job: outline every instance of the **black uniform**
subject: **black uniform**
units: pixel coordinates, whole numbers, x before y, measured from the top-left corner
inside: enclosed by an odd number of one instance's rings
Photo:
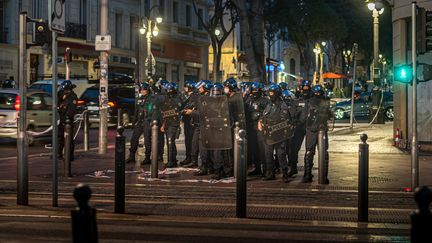
[[[328,146],[328,133],[327,120],[330,115],[330,107],[326,105],[327,101],[324,97],[319,96],[315,96],[310,99],[302,113],[301,117],[301,121],[306,123],[306,151],[304,159],[305,167],[303,182],[312,182],[312,176],[313,160],[315,152],[316,147],[318,142],[318,135],[320,130],[325,130],[325,156],[324,173],[326,177],[326,183],[328,183],[327,174],[328,176],[328,165],[329,161]]]
[[[64,140],[66,120],[68,119],[70,120],[70,124],[72,128],[72,132],[71,136],[74,134],[73,129],[74,116],[77,114],[76,107],[77,102],[78,98],[76,94],[71,90],[63,90],[58,93],[59,100],[58,106],[58,110],[59,114],[60,122],[58,126],[58,142],[59,144],[58,157],[63,158],[63,150],[65,141]],[[71,161],[74,160],[74,141],[73,136],[72,139],[70,153],[70,157]]]
[[[257,129],[259,120],[263,112],[266,107],[271,101],[260,92],[257,92],[252,94],[247,98],[246,103],[247,134],[248,136],[248,162],[255,164],[255,170],[250,173],[250,175],[258,175],[262,174],[262,170],[261,165],[265,165],[264,139],[261,133]]]
[[[136,114],[133,124],[133,131],[130,143],[131,145],[129,151],[130,151],[129,158],[126,162],[131,162],[135,161],[135,154],[137,150],[139,142],[139,138],[143,133],[144,137],[145,153],[145,158],[142,164],[149,164],[151,161],[150,157],[151,155],[151,128],[153,112],[155,108],[154,99],[152,95],[149,94],[145,96],[141,96],[138,100],[135,114]]]
[[[302,145],[306,133],[306,129],[305,122],[302,122],[300,118],[301,115],[306,106],[309,99],[301,97],[295,100],[291,100],[292,105],[296,108],[293,118],[296,125],[294,135],[289,141],[288,150],[287,152],[288,154],[289,176],[291,176],[298,173],[297,167],[298,161],[298,155]]]
[[[159,101],[158,108],[158,112],[157,112],[160,123],[163,128],[167,143],[168,151],[168,159],[167,166],[168,168],[177,166],[177,160],[176,158],[177,154],[177,150],[175,141],[179,135],[180,123],[180,112],[182,105],[180,98],[175,94],[167,94],[164,98]]]
[[[185,160],[181,163],[181,165],[185,165],[197,161],[197,156],[194,161],[192,158],[192,141],[195,130],[196,127],[192,125],[192,120],[191,115],[188,115],[182,114],[182,120],[184,127],[185,146],[186,150],[186,156]],[[183,109],[192,109],[195,107],[195,103],[194,98],[196,96],[194,93],[188,94],[189,93],[184,93],[182,97]]]
[[[280,167],[281,167],[284,174],[284,181],[287,181],[288,166],[287,161],[286,146],[287,140],[271,145],[264,143],[264,147],[266,164],[266,171],[265,180],[270,180],[275,178],[274,172],[275,162],[273,156],[273,152],[276,151],[276,153]],[[284,101],[280,97],[274,101],[269,103],[264,110],[262,118],[270,117],[275,114],[285,114],[286,117],[291,117],[290,113],[289,108]]]

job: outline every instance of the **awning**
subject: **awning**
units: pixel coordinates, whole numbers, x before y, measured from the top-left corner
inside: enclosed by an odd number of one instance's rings
[[[339,74],[331,72],[328,72],[323,74],[323,78],[328,79],[336,79],[347,78],[347,76],[343,74]]]

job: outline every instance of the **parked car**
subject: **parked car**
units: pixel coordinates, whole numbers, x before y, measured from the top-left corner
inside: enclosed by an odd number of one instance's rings
[[[120,85],[116,86],[109,86],[108,91],[109,102],[108,103],[108,124],[117,124],[117,119],[118,109],[121,108],[122,112],[122,120],[123,124],[127,124],[131,123],[134,115],[135,103],[135,90],[134,86],[126,85]],[[82,94],[77,103],[78,109],[81,112],[88,109],[90,123],[99,123],[99,86],[96,85],[89,88]]]
[[[75,85],[74,91],[77,95],[79,97],[83,94],[86,89],[94,85],[95,84],[88,83],[90,82],[86,79],[80,79],[76,80],[72,79],[73,80],[69,80]],[[40,80],[35,82],[28,88],[31,90],[42,90],[50,94],[52,93],[52,80]],[[59,79],[57,80],[57,84],[59,87],[64,80],[64,79]]]
[[[38,132],[44,131],[46,129],[51,126],[52,120],[52,99],[50,94],[42,91],[28,91],[27,96],[27,130]],[[0,90],[0,138],[17,138],[18,117],[20,108],[20,104],[19,89],[7,89],[5,90]],[[29,145],[33,144],[35,138],[29,135]],[[45,135],[51,135],[49,133]]]
[[[371,104],[371,94],[368,92],[363,92],[355,99],[354,104],[354,117],[366,117],[369,115]],[[344,119],[350,117],[351,107],[351,98],[343,101],[337,102],[334,108],[334,115],[336,120]],[[388,120],[393,120],[394,116],[393,105],[393,92],[383,92],[383,106],[385,114],[385,118]]]

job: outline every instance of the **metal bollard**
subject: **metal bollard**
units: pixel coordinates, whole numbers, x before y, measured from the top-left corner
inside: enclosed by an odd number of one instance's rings
[[[363,143],[359,144],[359,163],[358,170],[359,168],[358,177],[358,222],[368,222],[368,180],[369,176],[368,172],[369,166],[369,146],[366,142],[368,138],[367,134],[362,134],[360,137]]]
[[[87,111],[83,113],[84,125],[83,131],[84,133],[83,144],[84,142],[84,151],[88,151],[89,149],[89,120],[88,111]]]
[[[432,227],[432,214],[429,208],[430,204],[432,200],[432,192],[427,186],[423,186],[416,189],[414,196],[416,202],[418,206],[418,210],[412,212],[410,216],[411,220],[411,242],[415,243],[419,242],[423,242],[430,237],[430,230]]]
[[[318,134],[318,178],[318,183],[321,184],[326,184],[325,182],[326,178],[325,171],[324,166],[325,168],[325,131],[321,130],[320,130]]]
[[[121,126],[117,128],[117,132],[115,148],[115,213],[125,213],[125,137],[123,134],[124,130],[125,129]]]
[[[78,204],[78,208],[71,210],[72,228],[73,242],[76,243],[86,242],[90,243],[94,243],[98,242],[98,236],[96,218],[96,211],[94,208],[90,207],[88,202],[91,197],[92,192],[89,186],[83,184],[79,184],[74,191],[74,197]]]
[[[151,153],[151,178],[158,178],[158,144],[159,128],[155,119],[152,123],[152,126]]]
[[[246,218],[247,196],[247,185],[246,181],[247,173],[246,162],[247,158],[246,149],[247,142],[246,137],[246,131],[242,129],[238,131],[238,137],[236,134],[237,145],[234,150],[236,155],[234,162],[237,166],[236,179],[236,217],[241,218]]]
[[[64,176],[67,177],[71,177],[71,149],[73,136],[72,131],[72,126],[71,121],[68,117],[65,122],[64,144]]]
[[[117,127],[123,126],[122,121],[122,110],[123,109],[119,108],[117,110]]]
[[[237,152],[238,152],[236,148],[237,148],[237,137],[240,130],[240,124],[239,122],[235,122],[234,133],[234,139],[233,137],[234,143],[233,145],[234,149],[234,158],[238,157],[237,156]],[[233,168],[234,166],[234,176],[236,179],[237,175],[237,160],[234,159],[234,163]]]

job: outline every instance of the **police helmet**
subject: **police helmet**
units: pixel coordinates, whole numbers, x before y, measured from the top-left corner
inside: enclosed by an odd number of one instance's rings
[[[223,84],[219,82],[218,82],[214,84],[213,85],[213,86],[210,91],[210,95],[213,96],[218,96],[223,94],[224,88]]]
[[[318,95],[322,96],[324,94],[324,90],[322,86],[318,84],[313,87],[313,91],[314,95]]]
[[[188,81],[190,80],[186,81],[185,82],[184,88],[185,87],[186,87],[190,89],[190,90],[194,90],[195,89],[195,85],[196,85],[194,81]]]
[[[140,89],[143,90],[150,90],[150,84],[146,82],[142,82],[140,85]]]
[[[310,87],[311,86],[311,82],[308,80],[303,80],[302,82],[302,86],[309,86]]]
[[[273,92],[278,95],[282,94],[281,93],[281,89],[277,84],[273,83],[272,83],[268,86],[267,91],[269,92]]]
[[[238,90],[237,81],[233,78],[231,77],[224,81],[223,85],[226,87],[228,87],[230,91],[236,91]]]
[[[291,91],[287,90],[283,90],[282,93],[282,97],[285,99],[289,99],[293,97],[293,95]]]
[[[176,92],[177,90],[177,85],[175,83],[171,82],[168,83],[164,86],[166,90],[168,93],[172,92]]]
[[[282,90],[288,90],[288,84],[285,82],[281,82],[280,81],[279,86]]]
[[[198,89],[202,87],[206,90],[208,91],[210,90],[212,86],[212,82],[209,80],[200,80],[197,84],[196,82],[195,88]]]
[[[64,90],[71,90],[77,86],[73,84],[72,83],[70,80],[66,80],[62,82],[61,85],[61,89]]]
[[[170,83],[168,80],[163,79],[159,81],[159,88],[162,89],[166,89],[166,85]]]
[[[251,92],[257,92],[262,91],[263,85],[262,83],[258,82],[252,82],[251,86],[250,84]]]

